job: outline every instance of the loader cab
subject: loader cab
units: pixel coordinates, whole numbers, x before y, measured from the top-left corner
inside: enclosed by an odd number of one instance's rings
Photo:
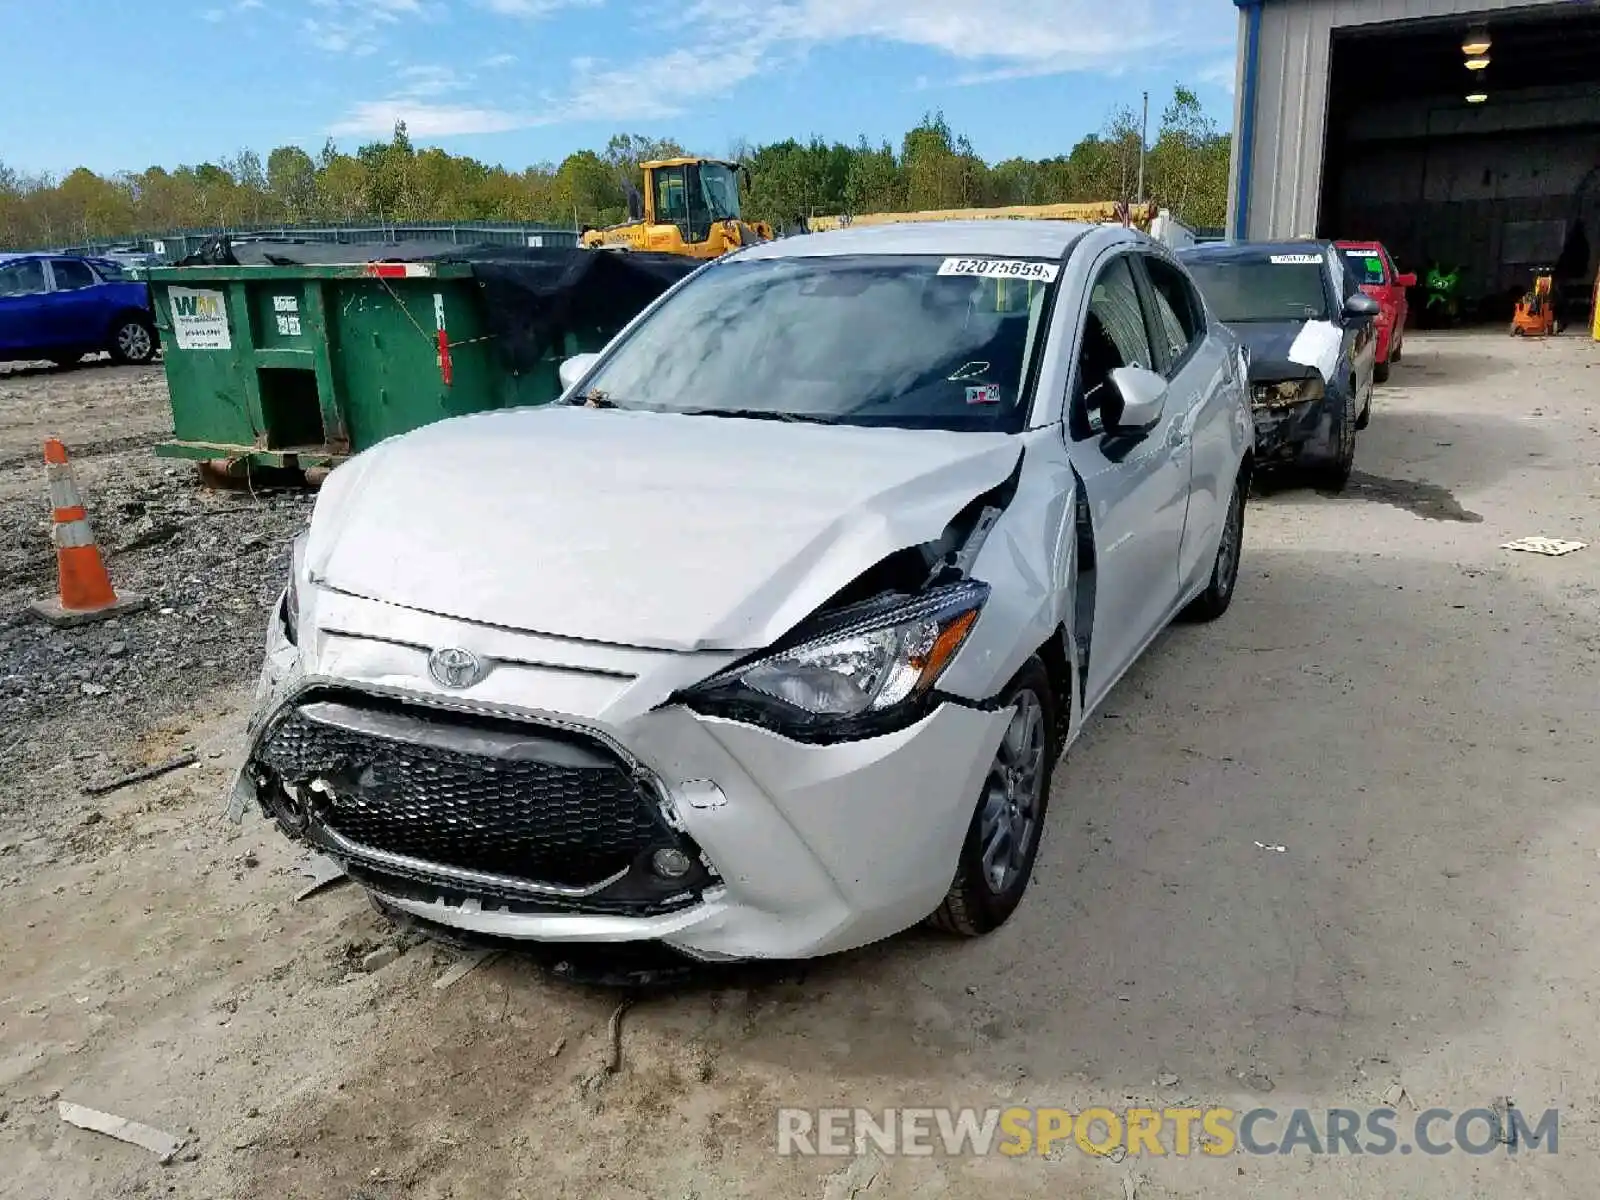
[[[646,220],[651,224],[671,224],[677,226],[685,243],[705,243],[710,236],[712,225],[717,222],[741,219],[737,169],[733,164],[712,160],[685,158],[642,163],[645,186]]]

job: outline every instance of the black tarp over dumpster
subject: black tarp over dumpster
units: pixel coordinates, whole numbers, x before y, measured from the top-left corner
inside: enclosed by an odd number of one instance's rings
[[[491,245],[463,246],[432,242],[356,245],[278,241],[233,242],[218,236],[177,266],[279,266],[384,262],[455,262],[469,264],[482,291],[484,317],[506,371],[520,375],[532,371],[551,347],[560,345],[567,334],[619,329],[676,282],[703,265],[702,261],[677,255],[557,248],[519,248]]]

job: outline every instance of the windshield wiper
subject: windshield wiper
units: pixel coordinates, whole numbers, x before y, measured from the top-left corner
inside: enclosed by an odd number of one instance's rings
[[[828,425],[836,423],[834,418],[818,414],[808,414],[774,410],[715,408],[676,410],[678,415],[723,417],[728,418],[777,421],[789,423],[808,423]]]
[[[584,407],[614,409],[620,407],[606,393],[596,389],[592,389],[588,392],[574,397],[568,402],[569,406],[580,406]]]

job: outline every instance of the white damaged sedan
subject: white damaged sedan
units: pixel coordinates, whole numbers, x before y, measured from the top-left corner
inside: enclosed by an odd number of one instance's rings
[[[567,362],[562,403],[451,419],[380,444],[336,470],[325,484],[272,626],[234,810],[256,804],[289,835],[334,858],[386,908],[459,931],[549,942],[655,942],[699,960],[809,957],[861,946],[927,919],[954,934],[979,935],[1000,926],[1021,902],[1041,842],[1054,762],[1130,664],[1177,614],[1216,618],[1229,606],[1238,570],[1253,437],[1243,358],[1167,249],[1125,228],[999,221],[860,228],[763,244],[714,262],[675,286],[599,355]]]

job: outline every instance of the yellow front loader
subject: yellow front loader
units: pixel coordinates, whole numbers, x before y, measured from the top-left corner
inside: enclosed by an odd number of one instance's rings
[[[697,157],[687,157],[641,163],[644,180],[643,196],[630,196],[631,220],[608,228],[584,230],[580,240],[584,248],[662,252],[709,260],[755,242],[772,240],[773,232],[767,223],[745,221],[741,214],[739,186],[740,169],[736,163]]]

